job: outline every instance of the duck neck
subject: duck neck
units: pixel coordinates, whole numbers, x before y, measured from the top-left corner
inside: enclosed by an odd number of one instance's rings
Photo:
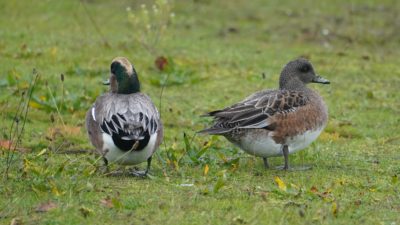
[[[135,76],[131,79],[119,82],[118,85],[118,90],[117,92],[121,94],[130,94],[140,92],[140,84],[138,78],[137,80],[137,76]]]
[[[303,82],[297,79],[283,80],[281,78],[279,85],[279,89],[284,90],[305,91],[310,90]]]
[[[111,85],[111,92],[117,93],[120,94],[130,94],[140,92],[140,83],[138,78],[135,74],[131,76],[124,75],[126,76],[117,76],[113,77],[110,79]]]

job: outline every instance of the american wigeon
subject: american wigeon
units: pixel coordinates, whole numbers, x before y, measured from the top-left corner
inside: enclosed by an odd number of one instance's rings
[[[199,132],[214,135],[221,135],[248,153],[263,158],[265,167],[269,168],[267,157],[284,156],[285,162],[283,169],[289,169],[288,155],[297,151],[305,148],[318,137],[326,125],[328,118],[327,106],[319,94],[306,86],[309,83],[316,83],[329,84],[330,82],[316,74],[310,62],[304,59],[298,59],[288,63],[283,69],[280,75],[278,90],[264,90],[253,94],[242,101],[229,107],[207,113],[205,116],[210,116],[214,118],[214,123],[212,127],[205,129]]]
[[[126,58],[118,57],[112,61],[110,79],[109,78],[110,91],[98,97],[93,105],[88,111],[86,115],[86,126],[91,143],[94,145],[97,151],[103,158],[106,165],[111,162],[123,165],[135,165],[147,160],[147,169],[144,171],[136,171],[132,172],[133,175],[144,176],[149,172],[152,156],[159,146],[163,137],[163,127],[158,110],[148,96],[140,92],[140,85],[138,76],[132,64]]]

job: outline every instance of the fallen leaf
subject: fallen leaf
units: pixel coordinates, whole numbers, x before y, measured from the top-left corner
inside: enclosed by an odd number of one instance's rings
[[[207,163],[204,168],[204,176],[206,176],[207,175],[209,171],[209,167]]]
[[[56,203],[52,202],[46,202],[41,204],[36,207],[35,211],[38,212],[42,213],[43,212],[47,212],[54,209],[58,207]]]
[[[105,199],[100,200],[101,205],[102,205],[108,208],[113,208],[114,206],[112,201],[110,197],[106,197]]]
[[[160,56],[156,58],[155,63],[156,68],[160,70],[160,71],[164,71],[166,68],[168,64],[168,62],[167,58],[163,56]]]
[[[57,186],[56,183],[55,183],[52,181],[49,182],[49,183],[51,187],[51,192],[56,196],[60,196],[64,194],[66,193],[61,191],[60,191]]]
[[[277,176],[275,176],[274,179],[280,190],[286,191],[287,189],[287,187],[285,183]]]
[[[29,106],[32,108],[39,109],[43,108],[43,106],[36,102],[31,100],[30,102],[29,100]]]
[[[31,149],[20,147],[12,146],[13,144],[13,142],[9,140],[0,140],[0,149],[4,150],[8,150],[11,149],[13,151],[15,147],[15,150],[22,153],[26,153],[31,151]]]
[[[312,186],[310,190],[310,191],[314,193],[318,193],[318,189],[314,186]]]
[[[332,207],[331,211],[332,209],[332,213],[336,218],[338,216],[338,212],[339,208],[337,203],[338,202],[334,201],[332,203]]]
[[[11,148],[12,142],[9,140],[0,140],[0,148],[6,149],[10,149]]]
[[[36,155],[37,157],[42,155],[46,153],[47,151],[47,149],[45,148],[42,150]]]

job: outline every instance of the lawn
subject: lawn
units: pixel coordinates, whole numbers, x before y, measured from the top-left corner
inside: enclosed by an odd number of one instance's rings
[[[79,1],[24,1],[1,1],[0,6],[0,167],[2,174],[0,188],[0,224],[375,224],[400,224],[400,50],[400,4],[397,0],[305,1],[220,1],[202,0],[165,2],[85,0]],[[299,57],[309,58],[318,73],[331,81],[330,85],[310,85],[324,97],[329,109],[329,123],[319,138],[305,150],[290,156],[291,165],[309,165],[313,169],[305,171],[264,170],[261,159],[246,154],[221,137],[195,135],[212,121],[199,116],[203,113],[230,105],[259,90],[277,87],[280,70],[289,61]],[[165,140],[154,158],[150,178],[144,179],[125,176],[109,177],[100,172],[101,160],[93,154],[84,127],[85,112],[100,94],[108,90],[100,83],[108,77],[111,60],[117,56],[125,56],[134,64],[142,84],[142,90],[150,96],[159,108],[165,127]],[[283,157],[271,159],[272,166],[283,165]],[[167,66],[156,65],[156,59],[166,59]],[[111,170],[125,169],[112,164]]]

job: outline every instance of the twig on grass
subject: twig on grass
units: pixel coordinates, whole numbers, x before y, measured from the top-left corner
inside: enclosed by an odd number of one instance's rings
[[[18,146],[21,141],[22,135],[23,135],[26,122],[29,110],[29,103],[32,97],[33,92],[37,82],[39,75],[35,69],[32,70],[33,77],[30,82],[28,90],[28,93],[25,98],[25,92],[22,93],[18,108],[15,114],[13,122],[10,129],[10,143],[8,147],[7,155],[6,160],[6,166],[4,174],[4,178],[7,179],[9,178],[9,171],[11,167],[15,151],[16,151]],[[20,122],[20,118],[22,118],[22,126],[19,130],[18,127]],[[15,123],[15,129],[13,128]]]

